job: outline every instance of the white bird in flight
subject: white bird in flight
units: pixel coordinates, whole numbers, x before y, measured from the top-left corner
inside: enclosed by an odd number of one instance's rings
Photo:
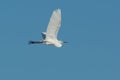
[[[68,42],[61,41],[57,39],[57,35],[59,30],[61,26],[61,10],[59,9],[55,9],[57,10],[54,10],[50,19],[46,32],[42,32],[42,34],[43,40],[41,41],[29,41],[29,44],[39,44],[40,43],[49,45],[53,45],[57,47],[62,47],[62,43],[63,44]]]

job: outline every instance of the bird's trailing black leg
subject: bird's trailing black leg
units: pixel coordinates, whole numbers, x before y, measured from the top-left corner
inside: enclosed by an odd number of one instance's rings
[[[29,41],[29,44],[37,44],[44,43],[42,41]]]
[[[29,44],[34,44],[36,42],[32,41],[29,41],[28,45]]]

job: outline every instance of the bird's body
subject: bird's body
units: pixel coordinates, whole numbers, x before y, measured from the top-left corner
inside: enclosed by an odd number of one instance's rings
[[[57,47],[61,47],[62,45],[61,41],[49,39],[41,41],[44,43],[42,44],[53,45]]]
[[[55,9],[57,10],[53,11],[52,15],[49,22],[46,32],[42,32],[42,33],[43,40],[41,41],[30,41],[31,44],[37,43],[41,43],[49,45],[53,45],[57,47],[61,47],[63,43],[66,43],[62,41],[59,41],[57,38],[57,36],[58,32],[61,25],[61,10],[59,9]]]

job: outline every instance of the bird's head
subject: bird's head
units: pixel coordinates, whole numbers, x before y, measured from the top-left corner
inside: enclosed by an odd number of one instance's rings
[[[69,42],[63,41],[58,41],[62,44],[67,43]]]

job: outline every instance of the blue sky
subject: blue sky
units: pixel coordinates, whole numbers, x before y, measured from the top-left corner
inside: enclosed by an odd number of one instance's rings
[[[0,0],[0,76],[0,80],[120,80],[120,9],[119,0],[69,0],[67,1],[63,0],[57,1],[59,0],[51,0],[53,1],[47,0]],[[49,21],[51,15],[53,10],[59,8],[62,10],[62,25],[59,34],[59,39],[70,42],[61,48],[57,48],[53,46],[39,45],[29,45],[27,44],[29,40],[38,40],[42,39],[41,32],[45,31]]]

